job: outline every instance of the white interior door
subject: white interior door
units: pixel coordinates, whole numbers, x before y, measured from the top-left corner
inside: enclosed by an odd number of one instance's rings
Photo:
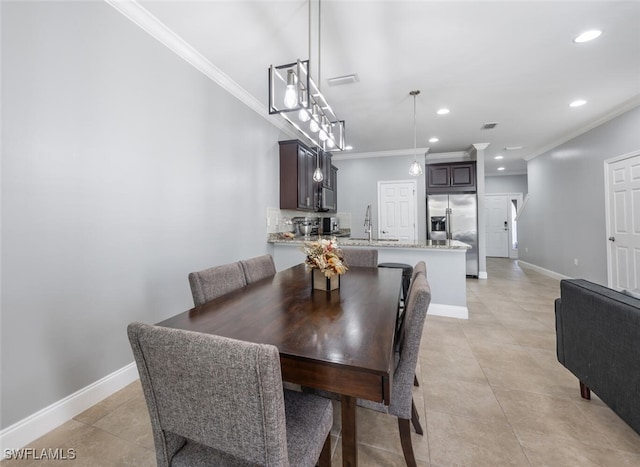
[[[608,252],[609,286],[616,289],[640,289],[640,154],[635,155],[608,164],[607,169],[608,234],[609,247]]]
[[[495,257],[509,257],[509,244],[510,246],[509,232],[510,198],[506,195],[485,195],[486,243],[486,256]]]
[[[416,225],[417,212],[416,191],[417,185],[415,180],[407,181],[378,181],[378,239],[396,239],[402,242],[415,242],[417,235],[417,223]]]

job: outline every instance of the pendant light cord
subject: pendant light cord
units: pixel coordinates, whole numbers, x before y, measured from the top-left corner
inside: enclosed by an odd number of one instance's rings
[[[318,0],[318,90],[321,91],[321,0]]]
[[[417,160],[417,134],[416,113],[416,98],[419,93],[420,95],[420,90],[414,90],[410,91],[410,93],[411,97],[412,95],[414,101],[413,104],[414,110],[413,108],[414,124],[414,162],[418,161]]]

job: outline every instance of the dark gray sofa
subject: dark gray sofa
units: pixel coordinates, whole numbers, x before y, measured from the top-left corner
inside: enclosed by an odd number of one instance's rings
[[[640,299],[585,280],[573,279],[560,281],[561,296],[555,303],[557,350],[557,359],[579,379],[582,398],[590,399],[590,389],[637,432],[640,433]]]

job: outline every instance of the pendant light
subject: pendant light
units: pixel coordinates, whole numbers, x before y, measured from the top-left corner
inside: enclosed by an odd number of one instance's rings
[[[322,153],[319,149],[316,157],[317,165],[316,163],[316,168],[313,174],[313,178],[314,182],[322,182],[324,178],[323,172],[322,171],[320,167],[320,158]]]
[[[412,176],[419,176],[423,174],[422,166],[417,160],[417,141],[416,118],[416,98],[419,93],[420,95],[420,90],[413,90],[409,93],[413,98],[414,104],[413,108],[414,126],[414,160],[411,164],[409,170],[409,174]]]

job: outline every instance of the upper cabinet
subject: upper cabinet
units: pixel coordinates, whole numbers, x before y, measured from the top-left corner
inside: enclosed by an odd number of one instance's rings
[[[447,163],[431,164],[427,165],[427,173],[426,177],[427,193],[476,192],[476,162],[460,162],[458,163]]]
[[[332,155],[330,153],[323,151],[319,151],[320,162],[320,166],[322,170],[323,174],[323,178],[322,185],[323,188],[334,189],[331,171],[332,165],[331,159]]]
[[[315,211],[318,201],[318,190],[317,183],[313,181],[313,173],[316,167],[316,153],[298,140],[280,141],[280,208],[285,209]]]
[[[313,150],[300,141],[296,140],[280,141],[280,209],[286,209],[308,211],[335,212],[337,208],[337,168],[331,164],[331,154],[320,150]],[[323,182],[315,182],[312,175],[318,166],[323,172]]]

